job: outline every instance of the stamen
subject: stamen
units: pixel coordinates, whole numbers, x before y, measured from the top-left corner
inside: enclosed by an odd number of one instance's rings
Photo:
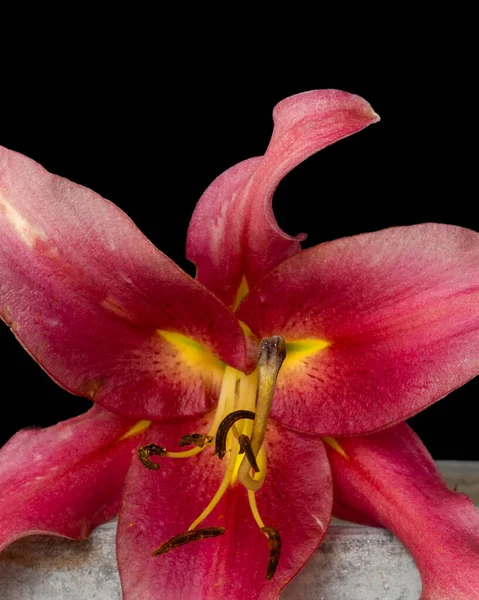
[[[188,458],[200,453],[204,449],[198,446],[186,451],[180,452],[168,452],[165,448],[152,444],[146,446],[140,447],[138,451],[139,457],[144,466],[152,470],[158,470],[159,466],[157,463],[153,463],[150,459],[150,456],[155,455],[171,458]]]
[[[255,413],[247,410],[237,410],[227,415],[220,424],[216,433],[215,446],[216,453],[221,460],[224,457],[226,452],[226,441],[228,432],[233,425],[238,421],[244,419],[248,419],[255,420]]]
[[[254,518],[259,528],[262,529],[266,526],[265,525],[260,515],[257,505],[255,496],[255,492],[251,490],[248,490],[248,498],[251,510]]]
[[[236,370],[228,366],[226,366],[222,385],[218,403],[214,419],[212,424],[208,433],[213,436],[215,436],[218,427],[222,419],[224,414],[228,414],[231,410],[230,406],[234,403],[232,398],[237,384],[237,374]]]
[[[256,406],[256,411],[251,438],[251,446],[253,454],[257,456],[263,444],[275,389],[278,374],[282,364],[286,355],[286,345],[283,338],[279,336],[275,336],[262,339],[259,347],[258,362],[258,392]],[[250,467],[249,462],[245,456],[238,472],[238,478],[247,489],[257,490],[263,484],[252,478],[250,474]]]
[[[189,528],[189,530],[195,529],[213,510],[217,505],[227,490],[234,472],[236,460],[238,453],[238,443],[236,439],[234,439],[232,445],[227,469],[220,485],[210,502],[197,519],[193,522]]]
[[[257,464],[256,456],[255,456],[251,446],[251,442],[249,437],[244,434],[239,434],[238,440],[240,447],[239,454],[245,454],[251,466],[255,472],[259,472],[260,470]]]
[[[209,538],[216,537],[225,533],[226,529],[222,527],[208,527],[197,530],[190,530],[175,536],[161,545],[153,552],[151,556],[158,556],[166,553],[176,548],[191,542]]]
[[[280,558],[282,542],[279,532],[274,528],[265,526],[258,509],[254,491],[248,489],[248,499],[253,516],[259,528],[266,536],[268,540],[269,554],[268,566],[266,573],[266,578],[269,582],[274,575],[278,565]]]
[[[264,527],[260,529],[266,536],[268,538],[269,556],[268,565],[266,573],[266,580],[271,580],[275,573],[279,562],[281,551],[282,543],[281,538],[279,532],[275,528],[271,527]]]
[[[150,456],[154,455],[163,456],[167,456],[168,454],[165,448],[163,448],[154,444],[148,444],[150,445],[143,446],[138,449],[139,458],[143,465],[147,468],[153,470],[159,470],[159,464],[151,462]]]
[[[240,396],[240,379],[237,379],[235,384],[234,397],[234,410],[236,410],[239,404]]]
[[[189,434],[183,436],[180,441],[179,444],[180,447],[192,445],[202,448],[207,444],[208,444],[213,440],[213,436],[204,434],[195,433]]]

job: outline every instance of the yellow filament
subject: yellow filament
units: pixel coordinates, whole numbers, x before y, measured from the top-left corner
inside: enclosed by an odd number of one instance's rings
[[[216,493],[208,505],[194,522],[190,525],[189,530],[193,530],[209,515],[219,502],[226,491],[229,485],[234,469],[239,448],[239,445],[236,439],[234,439],[232,445],[228,467],[223,479]]]
[[[236,393],[238,374],[236,370],[230,367],[226,367],[222,389],[225,392],[224,397],[223,406],[218,405],[217,415],[218,417],[218,425],[225,416],[234,410],[237,393]]]
[[[229,366],[226,366],[216,412],[208,434],[214,438],[219,425],[226,414],[231,411],[230,407],[233,405],[237,378],[237,371]]]
[[[256,398],[258,382],[258,372],[256,369],[251,375],[247,376],[241,373],[239,381],[239,393],[241,409],[255,411]],[[253,428],[253,421],[249,419],[244,419],[235,423],[236,427],[236,431],[233,430],[233,434],[237,437],[241,434],[247,435],[250,439]],[[237,454],[235,466],[231,480],[231,486],[235,483],[237,479],[239,469],[244,457],[244,454]]]
[[[201,447],[198,446],[186,451],[176,452],[167,452],[167,457],[170,458],[188,458],[194,456],[198,454],[208,446],[206,443],[205,446]]]
[[[254,518],[259,528],[261,529],[265,527],[265,525],[260,515],[257,505],[255,496],[255,492],[252,490],[248,490],[248,498],[251,510]]]

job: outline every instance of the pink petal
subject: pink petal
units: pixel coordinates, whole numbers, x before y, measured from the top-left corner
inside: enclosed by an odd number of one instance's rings
[[[379,119],[367,102],[358,96],[335,90],[317,90],[296,95],[285,99],[276,106],[273,113],[274,129],[271,141],[264,156],[245,161],[231,168],[217,178],[205,192],[197,205],[190,224],[187,241],[187,257],[197,265],[197,277],[230,306],[234,305],[237,291],[244,275],[250,287],[275,266],[301,249],[299,242],[307,237],[303,234],[293,237],[289,236],[280,229],[275,219],[272,208],[273,193],[284,176],[308,157],[331,144],[360,130]]]
[[[185,459],[160,458],[159,471],[148,471],[136,460],[129,471],[119,524],[118,551],[121,578],[125,600],[188,599],[204,600],[277,599],[280,590],[295,576],[319,544],[329,523],[332,502],[329,469],[324,448],[320,440],[303,436],[272,423],[267,434],[268,471],[264,485],[256,495],[258,507],[265,524],[277,528],[282,536],[283,547],[278,569],[270,582],[265,580],[268,557],[267,540],[254,521],[249,506],[246,491],[240,484],[230,487],[218,506],[199,527],[221,526],[226,528],[226,533],[219,537],[194,542],[157,557],[151,557],[151,552],[166,540],[186,530],[208,504],[223,478],[225,464],[213,455],[213,449],[207,449],[195,458]],[[147,432],[144,442],[173,448],[183,434],[193,431],[206,431],[207,419],[200,421],[179,421],[169,427],[157,426]]]
[[[321,244],[289,259],[259,283],[245,299],[237,314],[259,336],[282,335],[287,342],[312,338],[330,342],[328,347],[284,364],[279,376],[272,413],[280,422],[301,430],[331,435],[369,433],[409,417],[465,383],[479,372],[479,234],[459,227],[435,224],[425,224],[409,227],[398,227]]]
[[[333,474],[335,496],[344,504],[349,505],[391,530],[403,543],[412,555],[420,572],[423,585],[422,600],[443,600],[479,598],[479,511],[465,495],[450,491],[438,472],[431,457],[415,433],[404,423],[392,429],[366,437],[346,438],[338,440],[348,459],[326,445]]]
[[[134,425],[132,421],[109,413],[97,406],[87,413],[45,429],[28,429],[20,431],[0,450],[0,550],[17,539],[30,534],[46,533],[78,539],[85,539],[93,528],[111,519],[118,514],[125,475],[141,436],[135,435],[121,439]]]
[[[113,411],[137,418],[163,418],[178,414],[195,414],[208,408],[221,380],[221,364],[208,356],[210,351],[231,365],[245,369],[245,337],[234,315],[200,284],[188,276],[150,243],[122,211],[90,190],[47,172],[35,162],[17,153],[0,148],[0,314],[27,350],[57,382],[73,393],[86,396]],[[185,363],[177,348],[158,334],[158,330],[173,331],[193,339],[204,347],[205,361]],[[211,362],[219,368],[206,369]]]

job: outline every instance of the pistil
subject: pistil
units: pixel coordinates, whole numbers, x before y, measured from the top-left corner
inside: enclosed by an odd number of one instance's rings
[[[275,389],[278,374],[286,355],[286,345],[282,337],[277,336],[261,340],[258,356],[258,390],[256,406],[256,413],[251,438],[251,449],[253,454],[257,456],[263,444]],[[256,479],[250,475],[251,465],[246,456],[240,466],[238,473],[238,479],[249,490],[257,491],[263,483],[264,479]]]

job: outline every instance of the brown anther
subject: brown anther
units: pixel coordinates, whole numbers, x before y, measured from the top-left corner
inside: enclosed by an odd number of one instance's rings
[[[213,440],[213,437],[209,435],[196,433],[191,433],[193,434],[188,434],[183,436],[180,441],[179,444],[180,447],[192,445],[202,448]]]
[[[227,415],[220,424],[217,431],[215,441],[215,452],[221,460],[225,456],[226,450],[226,440],[228,432],[234,423],[242,419],[246,419],[255,420],[255,413],[247,410],[237,410]]]
[[[244,434],[239,434],[238,440],[240,447],[239,454],[245,454],[251,466],[256,473],[261,472],[257,464],[257,460],[252,448],[250,438]]]
[[[158,470],[159,466],[158,464],[152,462],[150,458],[152,455],[165,456],[168,454],[165,448],[163,448],[154,444],[148,444],[150,445],[143,446],[138,449],[139,458],[143,465],[147,468],[153,470]]]
[[[226,529],[222,527],[207,527],[207,528],[192,530],[181,533],[175,536],[161,545],[155,550],[153,552],[151,556],[158,556],[166,553],[176,548],[191,542],[209,538],[216,537],[225,533]]]
[[[282,544],[280,534],[275,528],[271,527],[262,527],[261,530],[266,536],[268,538],[269,556],[268,565],[266,573],[266,580],[271,580],[274,575],[278,565],[280,559],[281,549]]]

